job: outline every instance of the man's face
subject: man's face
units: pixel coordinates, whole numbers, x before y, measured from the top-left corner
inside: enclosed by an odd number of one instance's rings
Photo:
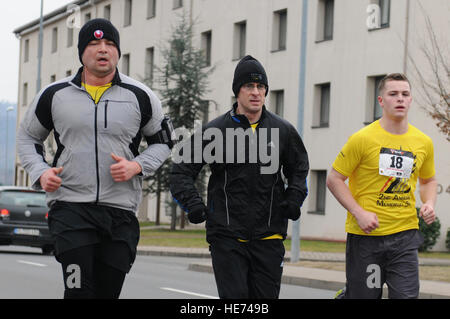
[[[108,75],[115,71],[119,58],[118,50],[114,42],[106,39],[99,40],[94,40],[90,42],[86,47],[82,57],[83,64],[87,68],[89,72],[99,77],[103,77]]]
[[[404,81],[400,81],[392,80],[387,82],[378,99],[379,103],[383,110],[383,117],[387,117],[393,120],[401,120],[407,117],[407,115],[412,99],[409,82]]]
[[[241,86],[237,99],[238,105],[241,109],[241,111],[248,113],[258,113],[262,108],[265,102],[266,87],[264,84],[252,82],[253,83],[247,83]]]

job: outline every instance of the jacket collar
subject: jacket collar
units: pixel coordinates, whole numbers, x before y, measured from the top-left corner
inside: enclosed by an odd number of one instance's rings
[[[81,88],[82,84],[82,77],[83,67],[84,66],[80,67],[77,73],[71,81],[71,83],[72,83],[78,87]],[[119,84],[123,81],[121,81],[118,69],[116,68],[115,74],[111,84],[114,85]]]
[[[230,111],[230,115],[233,120],[234,121],[238,123],[247,122],[248,122],[248,120],[246,116],[241,114],[239,114],[236,112],[237,106],[237,102],[235,102],[232,107]],[[263,105],[262,110],[261,116],[258,122],[261,123],[261,122],[266,116],[267,111],[265,105]]]

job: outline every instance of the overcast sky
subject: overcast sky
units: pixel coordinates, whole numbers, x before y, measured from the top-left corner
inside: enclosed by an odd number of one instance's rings
[[[35,19],[39,18],[40,12],[40,0],[15,0],[11,1],[0,1],[0,55],[1,53],[0,66],[1,73],[0,80],[0,100],[7,100],[13,102],[17,102],[18,90],[19,50],[19,41],[13,33],[13,30]],[[44,14],[48,13],[58,8],[65,6],[73,0],[44,0]]]

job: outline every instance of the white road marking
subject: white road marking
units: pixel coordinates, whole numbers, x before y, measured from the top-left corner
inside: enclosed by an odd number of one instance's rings
[[[47,265],[39,263],[32,262],[23,260],[17,260],[18,263],[26,264],[40,267],[47,267]]]
[[[171,291],[184,294],[200,297],[210,299],[220,299],[216,296],[214,296],[203,294],[201,294],[193,292],[182,290],[166,287],[160,287],[160,289]]]

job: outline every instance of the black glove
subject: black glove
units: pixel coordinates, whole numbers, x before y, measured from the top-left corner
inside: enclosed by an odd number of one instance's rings
[[[300,218],[301,213],[300,206],[296,203],[292,202],[288,200],[284,200],[280,205],[282,212],[283,217],[294,220],[295,221]]]
[[[280,206],[282,210],[282,215],[286,218],[291,219],[295,221],[300,218],[301,213],[299,199],[300,194],[297,190],[289,189],[285,191],[284,198],[285,198],[280,204]]]
[[[204,204],[200,204],[193,207],[188,213],[188,219],[190,223],[197,224],[204,222],[206,219],[207,208],[206,207]]]

